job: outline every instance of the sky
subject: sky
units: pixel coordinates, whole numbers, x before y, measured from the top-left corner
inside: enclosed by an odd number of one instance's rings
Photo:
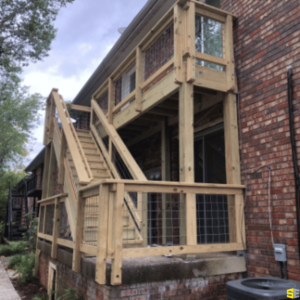
[[[61,9],[55,23],[57,30],[56,38],[52,43],[49,56],[36,63],[32,63],[23,71],[23,81],[24,85],[29,86],[31,93],[39,93],[46,98],[53,88],[58,88],[60,93],[65,100],[72,101],[112,47],[120,36],[117,28],[126,27],[145,4],[148,0],[114,0],[110,1],[98,0],[75,0],[72,4],[68,4],[67,7]],[[40,151],[43,147],[44,112],[41,112],[40,122],[34,132],[35,141],[30,146],[31,150],[25,161],[25,165],[28,165]]]

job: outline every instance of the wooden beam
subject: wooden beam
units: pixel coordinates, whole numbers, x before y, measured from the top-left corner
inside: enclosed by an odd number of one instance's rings
[[[83,229],[84,213],[83,215],[84,207],[84,200],[81,193],[78,194],[76,213],[76,220],[75,225],[76,223],[76,228],[74,237],[75,239],[75,243],[73,253],[73,262],[72,267],[73,271],[79,273],[81,269],[81,254],[80,249],[82,241]]]
[[[109,88],[108,96],[108,120],[109,124],[112,124],[113,120],[113,111],[115,104],[115,88],[114,83],[112,77],[110,77],[108,83],[108,90]]]
[[[136,97],[135,104],[136,108],[135,108],[137,112],[141,112],[142,110],[142,91],[141,86],[144,79],[144,56],[142,51],[140,47],[137,47],[136,50]]]
[[[61,221],[61,205],[58,198],[56,198],[55,203],[54,217],[53,228],[53,239],[51,253],[51,257],[54,259],[58,258],[57,257],[57,252],[58,248],[57,243],[57,239],[59,238],[59,234]]]
[[[47,178],[48,179],[47,188],[47,198],[52,196],[53,195],[54,195],[55,180],[57,169],[56,170],[57,164],[55,154],[54,146],[52,142],[51,144],[50,156],[49,161],[49,170]]]
[[[108,238],[107,231],[108,220],[109,206],[109,185],[100,185],[99,194],[99,212],[98,217],[99,215],[98,222],[98,236],[96,266],[96,279],[95,279],[97,283],[102,285],[106,284],[106,269],[107,247]]]
[[[153,110],[148,111],[148,113],[157,115],[166,116],[172,117],[177,116],[178,112],[177,110],[170,109],[166,108],[156,107],[152,109]]]
[[[141,118],[143,120],[151,121],[155,121],[160,123],[164,121],[165,117],[163,116],[155,115],[155,116],[149,113],[149,111],[147,111],[147,113],[142,115]]]
[[[61,143],[59,163],[59,170],[58,183],[60,184],[64,184],[65,170],[65,159],[66,153],[67,143],[65,135],[65,134],[62,130],[61,139]]]
[[[50,160],[51,144],[50,146],[46,146],[45,155],[44,167],[43,174],[43,180],[42,195],[42,199],[44,199],[48,198],[48,180],[50,165]]]
[[[194,96],[193,85],[188,83],[184,83],[180,86],[179,93],[179,148],[180,178],[180,182],[194,182],[194,107]],[[187,245],[197,245],[197,233],[196,202],[196,198],[195,194],[187,193],[184,200],[181,196],[181,207],[186,207],[186,214],[185,218],[186,224],[181,224],[181,231],[186,234],[186,241]]]
[[[71,106],[71,110],[81,111],[82,112],[86,112],[90,113],[91,111],[91,107],[84,106],[72,104]]]
[[[175,83],[180,84],[182,83],[184,79],[183,68],[183,59],[182,54],[183,50],[185,47],[185,41],[184,37],[185,31],[185,13],[179,3],[178,4],[174,6],[174,79]]]
[[[186,73],[187,79],[186,77],[187,82],[194,82],[196,79],[196,61],[195,56],[196,52],[195,45],[195,16],[196,12],[195,8],[195,4],[194,2],[190,2],[189,8],[187,12],[186,25],[186,36],[187,38],[186,43],[189,55],[187,58],[187,66]]]
[[[117,184],[117,189],[115,194],[114,209],[113,243],[114,251],[114,258],[112,259],[111,272],[111,285],[118,285],[122,283],[122,260],[123,238],[123,218],[124,196],[124,184]]]

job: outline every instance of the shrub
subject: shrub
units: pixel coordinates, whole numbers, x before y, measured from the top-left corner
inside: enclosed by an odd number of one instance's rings
[[[15,274],[19,274],[19,279],[21,283],[29,283],[33,281],[34,280],[33,271],[34,266],[35,262],[35,256],[34,254],[31,254],[27,255],[19,255],[21,256],[12,260],[15,262],[15,266],[14,266],[16,270]]]
[[[9,259],[8,268],[9,269],[14,269],[14,270],[16,269],[18,264],[22,261],[22,256],[24,255],[20,254],[17,254],[13,256]]]
[[[23,240],[27,242],[28,242],[29,251],[35,251],[36,247],[37,238],[37,234],[38,224],[39,218],[35,218],[35,213],[30,213],[26,214],[26,219],[29,226],[27,231],[23,234]]]
[[[2,243],[4,235],[5,229],[5,223],[1,221],[0,224],[0,245]]]
[[[11,242],[7,245],[0,245],[0,256],[11,256],[17,254],[24,254],[27,252],[28,248],[28,242],[22,241],[19,241],[15,242]]]

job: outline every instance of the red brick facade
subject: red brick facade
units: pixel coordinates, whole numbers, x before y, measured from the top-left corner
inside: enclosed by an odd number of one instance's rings
[[[59,290],[64,290],[70,288],[76,288],[77,294],[87,300],[115,300],[119,299],[128,300],[152,300],[161,299],[184,300],[194,300],[198,299],[209,300],[226,300],[226,282],[243,278],[241,274],[232,274],[181,280],[175,280],[160,282],[156,282],[118,286],[114,287],[110,286],[101,286],[94,281],[79,273],[75,273],[68,267],[60,263],[56,262],[57,266],[57,281],[59,286]],[[48,270],[51,259],[46,255],[42,253],[40,257],[39,274],[40,282],[46,289],[48,285]]]
[[[234,25],[234,38],[235,56],[238,79],[241,125],[240,131],[242,138],[239,142],[243,152],[245,164],[241,164],[242,174],[254,172],[258,168],[264,165],[270,167],[272,171],[272,183],[271,194],[274,242],[287,244],[288,270],[288,278],[292,280],[300,280],[300,263],[298,253],[298,245],[294,175],[290,138],[288,113],[287,66],[293,66],[293,89],[294,119],[296,126],[296,135],[300,132],[300,111],[299,106],[300,86],[300,48],[299,44],[300,30],[300,10],[299,1],[295,0],[285,1],[267,1],[221,0],[222,8],[237,15],[238,19]],[[251,277],[268,275],[279,276],[277,263],[274,259],[274,253],[271,241],[268,214],[268,170],[265,168],[254,175],[248,175],[248,189],[246,203],[246,221],[248,264],[248,272]],[[300,138],[296,136],[298,152],[300,152]],[[245,174],[242,179],[245,185]]]

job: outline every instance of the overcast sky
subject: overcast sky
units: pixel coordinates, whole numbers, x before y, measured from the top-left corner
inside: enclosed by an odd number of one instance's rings
[[[76,0],[61,10],[58,16],[55,24],[58,31],[56,38],[53,42],[49,56],[37,63],[29,65],[24,71],[23,76],[25,85],[30,86],[30,93],[40,93],[46,98],[54,87],[59,89],[59,93],[63,96],[65,100],[73,100],[82,87],[115,43],[120,36],[118,28],[127,26],[148,0],[114,0],[110,1],[98,0]],[[36,140],[32,146],[32,150],[26,160],[26,166],[37,155],[42,148],[44,116],[44,112],[42,112],[41,123],[34,133]]]

